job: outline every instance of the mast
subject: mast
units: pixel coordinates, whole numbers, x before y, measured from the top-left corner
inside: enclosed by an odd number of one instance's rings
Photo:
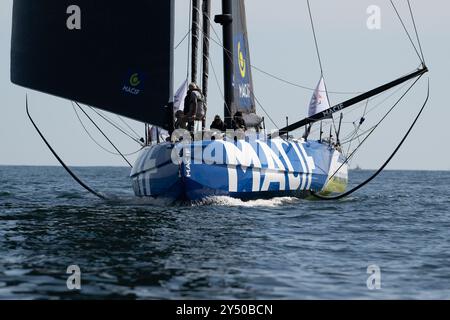
[[[191,66],[191,82],[197,83],[198,65],[198,47],[199,41],[200,19],[200,0],[193,0],[192,13],[192,27],[191,25],[192,33],[192,50],[191,55],[192,53]]]
[[[224,94],[225,98],[224,111],[224,121],[227,128],[231,128],[231,121],[232,119],[231,108],[233,100],[233,53],[233,35],[232,0],[222,0],[222,15],[215,15],[215,22],[221,24],[223,28],[223,53],[224,81]]]
[[[382,93],[395,87],[409,80],[419,77],[428,72],[428,68],[423,64],[422,67],[415,71],[405,76],[367,92],[350,99],[332,107],[323,111],[312,116],[299,121],[295,123],[285,127],[274,133],[268,136],[270,138],[274,138],[281,135],[285,135],[287,131],[288,132],[293,131],[297,129],[302,127],[330,117],[335,113],[347,108],[360,102]]]
[[[207,102],[208,90],[209,68],[209,60],[210,38],[210,26],[211,4],[211,0],[203,0],[203,5],[202,9],[203,13],[203,50],[202,48],[203,54],[203,65],[202,90],[206,104]]]

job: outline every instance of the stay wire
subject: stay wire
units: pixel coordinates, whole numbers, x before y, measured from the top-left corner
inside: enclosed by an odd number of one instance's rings
[[[320,52],[317,39],[314,23],[312,14],[309,0],[307,0],[307,3],[310,20],[313,34],[314,38],[315,45],[319,63],[322,77],[323,75],[323,67]]]

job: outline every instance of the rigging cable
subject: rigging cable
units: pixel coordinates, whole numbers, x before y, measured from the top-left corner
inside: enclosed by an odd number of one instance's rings
[[[262,73],[269,77],[273,78],[273,79],[295,87],[306,90],[311,91],[316,91],[317,88],[310,87],[298,84],[269,72],[262,69],[252,64],[251,63],[250,67],[261,73]],[[226,51],[230,60],[231,58],[230,52],[220,43],[221,40],[210,19],[209,18],[211,28],[217,40],[211,37],[210,40],[217,45]],[[364,91],[328,91],[328,93],[333,94],[341,95],[356,94],[360,94]]]
[[[279,129],[279,128],[273,119],[260,102],[259,100],[254,93],[254,91],[255,90],[251,89],[251,93],[259,107],[260,107],[269,119],[275,127],[278,131]]]
[[[406,26],[397,9],[393,1],[394,0],[390,0],[391,3],[396,13],[398,18],[404,29],[415,51],[420,61],[424,64],[424,62],[421,56],[418,51],[416,46]]]
[[[131,163],[128,160],[115,145],[101,129],[93,120],[81,106],[75,101],[74,102],[85,115],[92,123],[105,138],[113,147],[120,155],[124,160],[131,168],[133,167]]]
[[[90,106],[88,106],[89,108],[104,120],[128,137],[134,141],[141,145],[142,143],[140,140],[134,137],[133,137],[122,128],[114,122],[104,115],[94,108]],[[75,102],[78,106],[79,106],[79,104]]]
[[[231,52],[227,49],[220,43],[220,39],[214,27],[211,22],[211,21],[210,17],[208,20],[210,26],[218,40],[217,41],[210,37],[208,38],[211,40],[216,44],[223,49],[227,56],[229,60],[233,63],[231,55]],[[256,96],[253,90],[251,90],[251,94],[255,100],[255,101],[263,111],[275,127],[278,129],[278,127],[271,116],[270,115],[262,105],[259,100]],[[226,104],[224,95],[220,89],[220,87],[214,68],[213,64],[211,63],[214,75],[215,76],[217,85],[218,85],[224,100],[226,107],[230,113],[231,115],[231,111],[228,105]],[[205,36],[204,32],[202,36]]]
[[[220,85],[211,57],[210,59],[209,58],[210,62],[215,79],[217,85],[222,97],[226,107],[229,112],[231,113],[230,107],[226,103],[224,95],[220,87]],[[265,109],[262,105],[259,100],[251,89],[251,93],[254,98],[256,102],[276,128],[278,129],[278,127],[270,115]],[[228,59],[231,59],[230,52],[223,47],[223,45],[217,42],[213,39],[210,36],[210,40],[211,40],[218,45],[227,52]],[[209,23],[212,28],[213,31],[216,35],[217,38],[218,36],[216,32],[211,24],[211,20],[209,18]],[[202,36],[205,36],[204,32]]]
[[[226,103],[224,94],[221,88],[220,83],[218,79],[217,74],[215,70],[214,65],[212,61],[212,59],[210,59],[210,65],[213,72],[213,73],[217,87],[220,93],[223,100],[225,106],[230,114],[231,114],[231,110],[227,103]]]
[[[29,110],[28,101],[28,97],[26,94],[26,112],[29,119],[39,135],[43,141],[57,160],[74,180],[87,191],[101,199],[106,200],[107,198],[106,196],[98,192],[97,192],[91,188],[80,179],[64,162],[58,155],[46,139],[36,124],[31,116]]]
[[[422,58],[422,61],[425,65],[425,61],[424,54],[423,52],[421,43],[420,38],[416,24],[415,19],[410,1],[411,0],[408,0],[408,5],[414,28],[418,44]]]
[[[401,141],[394,151],[386,161],[375,173],[362,183],[350,190],[340,195],[331,197],[325,196],[320,195],[312,191],[312,195],[317,198],[323,200],[338,200],[346,197],[352,194],[370,182],[378,176],[390,162],[392,160],[406,140],[418,121],[426,106],[428,102],[430,93],[430,89],[429,78],[428,83],[427,95],[423,105],[420,110],[410,127]]]
[[[185,35],[177,44],[176,46],[175,44],[174,50],[178,49],[178,48],[185,40],[190,34],[191,33],[191,29],[189,29],[187,33]]]
[[[121,116],[117,115],[116,115],[118,119],[134,133],[136,137],[140,138],[140,135],[125,121]]]
[[[352,152],[347,158],[347,159],[334,173],[328,180],[328,181],[332,179],[339,171],[348,161],[348,160],[352,158],[357,151],[361,147],[377,128],[387,117],[396,107],[403,99],[415,85],[420,79],[422,76],[421,74],[408,89],[396,102],[387,112],[375,126],[370,131],[368,134],[358,146]]]
[[[81,125],[85,132],[88,136],[95,144],[106,152],[113,155],[119,156],[121,155],[108,149],[99,143],[92,135],[86,127],[83,122],[80,116],[77,111],[75,106],[72,101],[72,106],[75,113]],[[135,154],[142,150],[142,148],[134,152],[127,154],[123,154],[126,156],[130,156]]]
[[[323,75],[323,67],[320,53],[315,29],[314,24],[313,18],[312,14],[309,0],[307,0],[307,3],[310,20],[313,34],[314,38],[315,45],[319,63],[322,77]]]
[[[317,88],[308,87],[303,85],[298,84],[288,80],[282,78],[278,76],[263,70],[254,65],[251,65],[252,69],[264,74],[267,76],[284,83],[298,88],[310,91],[315,91]],[[359,94],[364,93],[361,91],[357,92],[353,92],[347,91],[349,92],[341,91],[329,91],[327,92],[331,94],[344,95],[355,94]],[[324,92],[320,90],[319,90],[319,92]]]

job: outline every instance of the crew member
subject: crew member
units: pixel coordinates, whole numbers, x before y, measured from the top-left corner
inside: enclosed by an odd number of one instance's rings
[[[216,115],[213,121],[210,126],[210,129],[213,130],[217,130],[222,132],[226,131],[226,127],[224,123],[219,115]]]
[[[175,129],[187,129],[187,125],[185,116],[183,111],[182,110],[178,110],[175,114],[175,124],[174,122]]]
[[[187,95],[185,99],[184,109],[184,113],[186,116],[188,124],[188,130],[191,132],[203,131],[204,127],[204,121],[206,117],[207,108],[204,100],[205,100],[201,91],[195,83],[189,83],[189,89]]]
[[[246,131],[247,129],[246,124],[244,118],[243,120],[242,112],[239,111],[235,113],[235,114],[232,121],[232,128],[235,130],[241,130]]]

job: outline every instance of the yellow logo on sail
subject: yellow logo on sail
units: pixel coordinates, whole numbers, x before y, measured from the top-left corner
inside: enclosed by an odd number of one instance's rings
[[[130,84],[132,87],[136,87],[139,86],[140,82],[138,73],[134,73],[130,78]]]
[[[246,61],[243,53],[241,50],[241,42],[238,42],[238,57],[239,67],[240,73],[242,78],[245,78],[246,74]]]

